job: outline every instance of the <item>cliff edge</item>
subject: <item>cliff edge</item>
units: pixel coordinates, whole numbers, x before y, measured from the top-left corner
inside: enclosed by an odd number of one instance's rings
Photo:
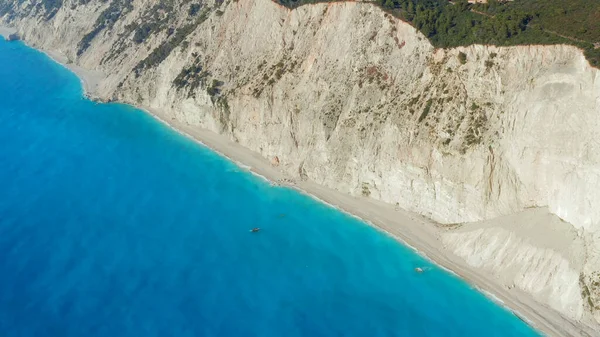
[[[13,26],[26,42],[39,49],[59,51],[78,66],[106,73],[92,94],[106,100],[117,100],[162,111],[167,118],[220,133],[267,158],[296,179],[309,180],[345,193],[377,199],[428,217],[440,223],[440,243],[475,267],[497,276],[504,285],[525,291],[575,322],[600,329],[600,141],[600,71],[589,66],[581,51],[571,45],[500,47],[476,45],[451,49],[435,49],[416,29],[367,3],[349,2],[309,5],[290,10],[267,0],[247,0],[197,3],[187,0],[86,1],[64,0],[61,6],[48,9],[29,1],[7,1],[12,7],[0,19],[0,23]],[[518,218],[510,216],[531,209],[538,209]]]

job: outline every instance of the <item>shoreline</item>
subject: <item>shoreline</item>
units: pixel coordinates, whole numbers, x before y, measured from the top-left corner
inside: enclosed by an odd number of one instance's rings
[[[143,111],[167,127],[181,135],[207,148],[252,174],[266,181],[275,187],[290,188],[328,206],[359,220],[394,239],[439,268],[460,279],[491,301],[509,312],[542,335],[553,336],[584,336],[580,328],[554,310],[538,302],[530,295],[517,289],[509,289],[468,265],[464,260],[443,248],[436,235],[441,232],[433,221],[423,216],[401,209],[396,209],[394,205],[362,197],[356,197],[333,190],[310,181],[295,181],[275,167],[265,158],[220,134],[204,129],[185,124],[175,120],[168,121],[165,115],[153,108],[131,105]]]
[[[94,99],[98,92],[100,82],[106,77],[104,73],[100,71],[85,69],[71,62],[67,56],[58,51],[41,50],[27,44],[27,46],[33,48],[42,52],[58,64],[66,68],[77,76],[80,80],[84,96],[89,99]]]
[[[241,168],[269,182],[276,187],[291,188],[314,199],[360,220],[398,241],[441,268],[460,279],[498,305],[513,313],[518,318],[534,328],[539,333],[551,336],[574,336],[583,335],[582,327],[565,318],[556,311],[534,300],[532,296],[515,288],[509,289],[483,271],[471,267],[463,260],[444,248],[438,236],[441,231],[434,222],[420,215],[396,208],[392,205],[368,198],[354,197],[322,186],[310,181],[294,181],[286,174],[276,167],[272,166],[268,159],[253,151],[233,142],[226,137],[208,130],[193,126],[168,118],[158,110],[148,107],[131,105],[148,114],[166,126],[231,161]],[[40,51],[75,74],[80,79],[85,97],[97,97],[100,82],[104,79],[104,73],[97,71],[91,71],[73,64],[60,52],[43,50],[27,45]],[[0,35],[7,31],[5,27],[0,27]]]
[[[25,40],[21,39],[17,41],[25,44],[29,47],[38,50],[46,55],[58,64],[66,68],[77,76],[80,80],[85,98],[86,97],[92,99],[97,95],[99,88],[100,82],[105,79],[106,75],[100,71],[86,69],[75,64],[62,52],[54,50],[45,50],[29,45]],[[14,28],[0,25],[0,37],[8,41],[9,35],[19,32]]]

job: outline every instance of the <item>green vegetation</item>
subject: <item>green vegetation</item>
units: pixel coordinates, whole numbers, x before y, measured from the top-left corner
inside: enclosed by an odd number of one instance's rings
[[[5,16],[3,15],[9,14],[10,17],[7,19],[11,20],[11,18],[14,14],[14,12],[12,10],[12,4],[8,2],[0,2],[0,17]]]
[[[137,77],[145,69],[151,68],[159,64],[170,55],[171,52],[177,47],[184,42],[185,38],[196,29],[196,27],[208,18],[210,11],[209,9],[204,9],[200,15],[191,23],[184,26],[176,30],[165,42],[155,49],[154,49],[150,55],[133,67]]]
[[[214,79],[213,79],[211,84],[208,86],[206,90],[208,94],[212,97],[220,95],[222,90],[222,85],[223,87],[224,82]]]
[[[581,48],[592,66],[600,68],[600,0],[527,0],[505,1],[491,0],[486,4],[471,4],[464,0],[449,1],[445,0],[372,0],[372,2],[394,16],[412,24],[426,36],[434,46],[443,48],[479,44],[488,44],[501,46],[539,44],[570,44]],[[280,4],[292,8],[311,3],[334,1],[335,0],[278,0]]]
[[[177,19],[172,15],[175,11],[175,4],[174,0],[160,0],[159,2],[145,11],[140,19],[135,21],[140,23],[139,25],[136,23],[132,23],[126,27],[127,35],[133,31],[134,32],[133,41],[137,44],[143,43],[150,36],[168,28],[167,35],[170,36],[175,32],[174,28],[168,26]],[[191,17],[192,16],[196,15],[202,7],[200,4],[191,4],[188,11]]]
[[[80,55],[84,53],[90,45],[92,40],[103,30],[112,28],[113,26],[121,16],[129,12],[133,9],[131,1],[127,0],[113,0],[110,4],[100,15],[97,19],[91,32],[85,35],[79,43],[78,48],[77,55]]]
[[[429,113],[433,102],[430,98],[427,102],[425,107],[423,111],[419,117],[418,122],[419,123],[423,121],[427,116]]]
[[[136,23],[132,23],[126,26],[124,36],[129,36],[133,31],[133,40],[137,45],[145,42],[148,37],[161,31],[168,29],[167,36],[171,36],[176,30],[168,25],[177,18],[173,15],[177,4],[174,0],[160,0],[155,5],[147,8]],[[132,5],[130,0],[112,0],[108,8],[102,12],[96,22],[92,31],[85,35],[78,45],[78,55],[81,55],[89,47],[91,42],[102,30],[112,28],[117,21],[133,9]],[[196,4],[191,4],[188,12],[196,14],[200,9],[202,5]],[[185,5],[192,0],[186,0],[178,5]],[[82,1],[90,1],[88,0],[79,0]]]
[[[44,0],[41,2],[45,10],[46,14],[45,20],[49,20],[55,15],[58,10],[62,5],[62,0]]]
[[[184,68],[178,75],[173,82],[174,86],[179,89],[187,87],[192,90],[198,87],[209,75],[209,73],[203,71],[202,67],[198,62],[191,66]]]
[[[8,1],[2,0],[0,3],[0,17],[8,14],[8,21],[12,20],[18,15],[15,10],[19,11],[24,10],[35,11],[36,15],[37,13],[44,14],[43,17],[46,20],[51,20],[63,4],[63,0],[40,0],[36,1],[32,4],[27,4],[25,0]]]
[[[363,182],[362,185],[362,196],[367,197],[369,197],[371,194],[371,192],[369,188],[369,184],[365,182]]]
[[[200,4],[192,4],[189,9],[188,12],[188,13],[190,16],[194,16],[199,13],[199,12],[202,7]]]
[[[203,70],[199,56],[195,61],[193,65],[185,68],[180,72],[173,82],[174,86],[179,90],[187,90],[188,97],[193,97],[197,88],[201,86],[207,86],[207,81],[211,74]],[[213,87],[219,87],[216,83]]]
[[[600,42],[600,2],[596,0],[564,0],[560,1],[552,0],[546,0],[524,1],[516,1],[512,5],[519,10],[529,12],[539,16],[538,21],[545,29],[562,34],[569,37],[573,37],[586,41]]]
[[[153,50],[151,54],[139,63],[138,63],[134,69],[137,76],[143,69],[151,68],[161,63],[171,52],[174,49],[197,27],[193,24],[189,24],[177,30],[173,37],[172,37],[155,49]]]
[[[225,96],[222,96],[222,93],[224,82],[213,78],[212,81],[208,81],[212,74],[202,69],[200,57],[194,53],[195,59],[194,64],[183,69],[178,75],[173,82],[174,86],[179,90],[183,90],[187,92],[187,97],[195,97],[197,87],[204,87],[212,102],[217,103],[226,110],[229,109],[227,100]]]
[[[465,64],[467,60],[467,55],[465,53],[461,52],[459,52],[458,56],[457,56],[459,60],[459,61],[461,64]]]

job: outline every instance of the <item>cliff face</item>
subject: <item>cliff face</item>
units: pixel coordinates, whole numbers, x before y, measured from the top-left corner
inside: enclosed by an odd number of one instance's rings
[[[82,1],[66,0],[55,8],[45,8],[36,1],[8,1],[10,9],[0,21],[16,27],[23,38],[37,48],[61,51],[80,66],[103,71],[107,75],[94,95],[158,109],[171,118],[219,132],[268,158],[276,158],[282,168],[299,179],[309,179],[343,192],[372,197],[420,213],[444,224],[484,221],[539,206],[566,221],[569,244],[561,251],[543,248],[544,244],[527,237],[528,232],[491,226],[467,225],[440,235],[443,243],[474,266],[505,275],[510,267],[512,275],[503,282],[527,291],[570,318],[587,322],[600,321],[600,159],[600,72],[590,67],[579,49],[567,46],[529,46],[500,48],[480,45],[437,51],[417,30],[368,4],[352,2],[304,6],[291,11],[268,0],[246,0],[198,4],[189,0]],[[543,234],[546,223],[537,223]],[[458,56],[461,52],[467,57],[464,63]]]

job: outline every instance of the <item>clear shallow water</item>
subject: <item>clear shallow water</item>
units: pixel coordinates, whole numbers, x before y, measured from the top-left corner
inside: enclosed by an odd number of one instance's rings
[[[43,55],[19,43],[0,42],[0,247],[0,329],[2,336],[259,336],[263,337],[324,336],[538,336],[533,330],[460,280],[434,266],[430,273],[416,274],[413,268],[430,264],[405,247],[359,221],[293,191],[274,188],[204,148],[180,136],[138,110],[119,104],[97,104],[83,99],[78,78]],[[247,231],[258,225],[264,230],[256,235]]]

